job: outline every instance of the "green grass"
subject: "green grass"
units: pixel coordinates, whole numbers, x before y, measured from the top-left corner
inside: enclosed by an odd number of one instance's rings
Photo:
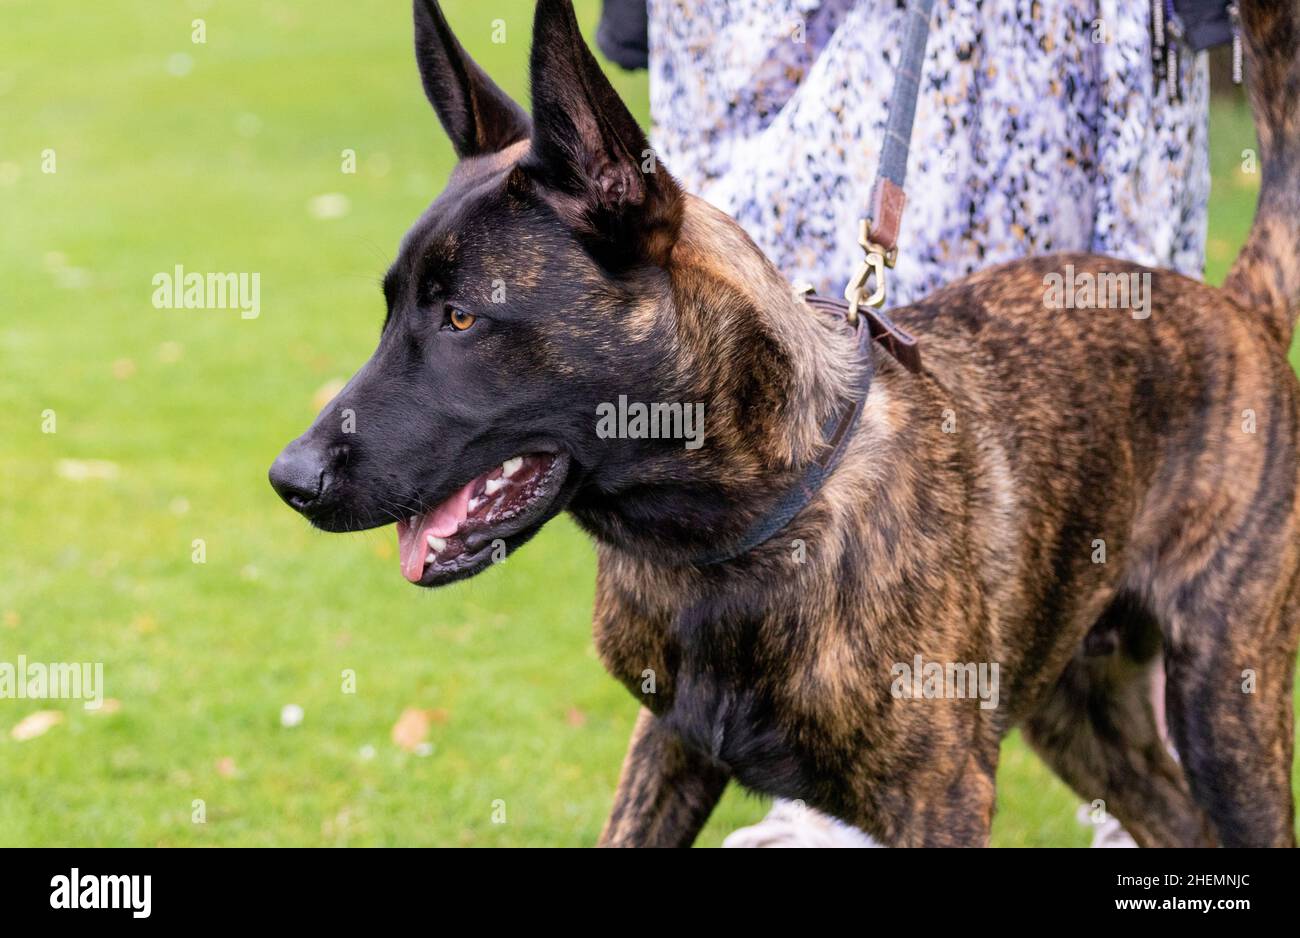
[[[269,461],[316,413],[318,391],[351,373],[370,353],[382,318],[378,280],[401,234],[442,184],[452,154],[416,82],[406,7],[288,2],[50,4],[8,0],[0,40],[0,517],[0,660],[101,661],[117,713],[92,717],[75,702],[0,701],[0,845],[576,845],[592,843],[604,821],[636,703],[602,671],[589,639],[594,550],[567,520],[554,523],[525,551],[475,580],[434,594],[414,591],[399,578],[392,530],[345,537],[317,535],[278,502],[264,480]],[[997,845],[1084,844],[1073,797],[1013,738],[1004,749]],[[447,4],[465,44],[510,92],[523,97],[529,4]],[[249,321],[230,311],[155,310],[151,277],[179,263],[194,271],[259,271],[262,315]],[[1215,111],[1217,173],[1210,275],[1220,274],[1248,225],[1253,197],[1231,174],[1249,126],[1235,110]],[[406,753],[390,741],[390,728],[406,707],[437,710],[427,754]],[[762,801],[731,791],[700,840],[709,845],[765,811]],[[19,743],[9,732],[27,714],[49,707],[67,718],[40,737]],[[59,475],[59,460],[109,460],[117,476],[76,482]],[[347,197],[347,215],[322,221],[308,211],[312,198],[328,192]],[[637,114],[646,114],[645,74],[615,78]],[[305,709],[300,727],[279,725],[284,704]],[[190,43],[192,18],[206,19],[207,44]],[[491,20],[507,20],[507,43],[491,43]],[[356,150],[358,172],[341,173],[342,150]],[[40,172],[44,150],[54,149],[58,172]],[[206,802],[206,824],[191,823],[194,800]],[[191,562],[194,539],[205,541],[206,564]],[[357,693],[342,693],[344,670],[356,672]],[[44,411],[55,412],[58,432],[42,433]],[[592,26],[596,4],[585,0],[579,15]],[[505,802],[506,824],[492,823],[496,801]]]

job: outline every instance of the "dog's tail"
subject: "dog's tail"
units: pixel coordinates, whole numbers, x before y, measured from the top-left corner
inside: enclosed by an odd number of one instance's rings
[[[1284,343],[1290,343],[1300,302],[1300,0],[1237,0],[1244,48],[1246,78],[1257,132],[1262,177],[1254,221],[1247,242],[1230,270],[1223,289],[1243,304],[1261,310]]]

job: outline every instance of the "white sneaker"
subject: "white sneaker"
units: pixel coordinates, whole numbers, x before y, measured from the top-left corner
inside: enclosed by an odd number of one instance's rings
[[[766,817],[755,825],[739,829],[729,835],[722,844],[722,848],[875,848],[881,846],[863,831],[797,802],[777,800]]]

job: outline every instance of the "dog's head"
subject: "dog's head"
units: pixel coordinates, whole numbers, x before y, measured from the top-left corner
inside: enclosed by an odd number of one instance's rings
[[[541,0],[537,6],[531,62],[532,120],[465,54],[434,0],[415,0],[415,49],[423,86],[460,158],[445,189],[407,233],[383,282],[387,313],[377,350],[313,424],[281,453],[269,472],[275,491],[317,526],[328,531],[358,530],[397,522],[402,571],[411,582],[430,587],[472,575],[521,543],[574,500],[612,497],[654,478],[684,483],[697,472],[683,468],[681,440],[611,439],[598,433],[597,409],[624,394],[631,401],[689,401],[697,385],[688,374],[711,366],[689,351],[710,345],[676,320],[680,290],[669,259],[680,241],[686,197],[652,153],[645,137],[585,46],[569,0]],[[763,276],[776,277],[760,253],[724,215],[712,213],[724,253],[739,254]],[[779,411],[783,389],[758,357],[738,368],[744,385]],[[737,276],[706,290],[726,305],[721,321],[746,304],[728,293]],[[736,439],[744,435],[731,395],[719,419]]]

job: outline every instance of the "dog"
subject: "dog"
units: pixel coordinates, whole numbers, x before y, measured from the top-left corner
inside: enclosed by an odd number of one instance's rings
[[[1014,728],[1082,799],[1102,802],[1141,845],[1294,846],[1292,689],[1300,619],[1300,385],[1287,361],[1300,287],[1300,23],[1295,4],[1240,3],[1264,174],[1254,229],[1222,290],[1103,256],[1038,257],[979,272],[891,314],[924,348],[918,374],[797,294],[733,220],[679,188],[584,44],[569,0],[538,2],[530,62],[531,118],[467,56],[434,0],[415,0],[415,51],[424,88],[460,159],[445,189],[407,233],[383,284],[387,313],[377,350],[308,430],[277,457],[269,478],[283,499],[326,532],[396,525],[404,577],[426,588],[476,575],[566,509],[598,546],[595,643],[604,665],[642,704],[601,845],[689,846],[732,778],[753,792],[802,800],[894,846],[987,844],[1001,740]],[[1149,275],[1149,317],[1108,309],[1047,309],[1044,284],[1071,264],[1076,276]],[[705,405],[702,445],[645,434],[597,434],[597,414],[618,399]],[[745,539],[825,457],[837,413],[856,400],[857,418],[838,441],[839,456],[789,520],[752,546]],[[968,694],[945,683],[953,674],[996,678],[996,694]],[[1151,707],[1151,687],[1163,679],[1172,757]],[[914,663],[926,680],[898,677]]]

